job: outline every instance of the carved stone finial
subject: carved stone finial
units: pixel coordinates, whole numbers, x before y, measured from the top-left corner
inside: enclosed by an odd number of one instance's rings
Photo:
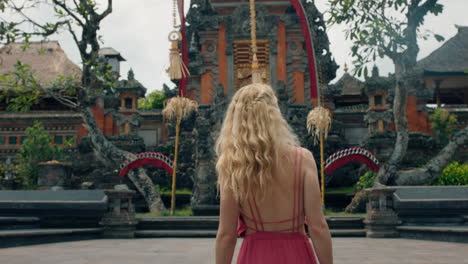
[[[345,63],[344,68],[344,74],[349,74],[348,71],[348,67],[347,63]]]
[[[374,64],[372,71],[372,77],[379,77],[379,70],[377,66],[375,65]]]
[[[131,69],[128,71],[127,78],[130,82],[130,80],[135,80],[135,75],[133,69]]]

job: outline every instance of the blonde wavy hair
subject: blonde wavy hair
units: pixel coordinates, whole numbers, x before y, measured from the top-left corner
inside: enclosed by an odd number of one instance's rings
[[[272,171],[276,164],[279,164],[280,154],[290,147],[299,145],[297,137],[281,114],[275,94],[270,86],[263,84],[252,84],[243,87],[236,92],[227,110],[220,134],[217,140],[215,149],[218,158],[216,168],[218,175],[218,188],[223,189],[227,188],[231,189],[236,200],[240,202],[249,198],[254,194],[256,198],[262,199],[266,193],[268,184],[272,181],[273,176]]]

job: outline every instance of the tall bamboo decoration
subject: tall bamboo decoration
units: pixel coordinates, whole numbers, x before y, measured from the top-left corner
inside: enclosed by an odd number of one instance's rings
[[[250,15],[251,35],[251,39],[252,61],[252,81],[254,84],[257,83],[262,83],[261,73],[257,56],[257,52],[258,48],[257,49],[256,27],[256,15],[255,4],[255,0],[250,0]]]
[[[178,157],[178,151],[180,128],[181,120],[186,117],[192,112],[198,110],[198,103],[180,95],[169,99],[162,113],[166,120],[176,120],[176,128],[173,173],[172,177],[171,204],[170,214],[174,215],[175,203],[176,176]],[[176,23],[177,13],[177,0],[173,0],[173,26],[174,30],[169,33],[169,41],[171,41],[170,58],[170,65],[167,71],[171,80],[178,80],[186,77],[190,75],[187,67],[184,63],[179,51],[178,45],[182,38],[182,34],[177,29],[178,27]],[[181,12],[179,16],[184,16]]]
[[[177,165],[178,157],[178,146],[179,142],[180,126],[181,120],[189,115],[192,111],[197,111],[198,107],[198,103],[188,98],[184,97],[177,96],[170,99],[167,103],[162,113],[166,120],[171,120],[175,119],[176,121],[175,151],[174,152],[174,163],[172,179],[171,205],[170,214],[172,215],[174,214],[175,202],[176,178]]]
[[[324,141],[327,137],[331,126],[331,119],[329,110],[319,105],[310,111],[307,117],[307,125],[308,131],[312,134],[314,146],[319,140],[320,146],[320,158],[321,188],[321,194],[322,206],[326,205],[325,204],[325,188],[324,157]]]

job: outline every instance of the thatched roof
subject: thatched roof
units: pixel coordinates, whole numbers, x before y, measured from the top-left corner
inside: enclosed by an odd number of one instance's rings
[[[24,43],[14,43],[8,44],[0,48],[0,75],[6,74],[15,70],[14,65],[19,61],[30,66],[37,76],[41,84],[47,87],[56,80],[58,76],[73,76],[78,79],[81,78],[81,69],[74,63],[70,60],[62,49],[57,41],[50,41],[46,42],[34,42],[29,44],[29,47],[23,50]]]
[[[349,73],[345,72],[345,74],[333,85],[332,85],[334,89],[339,93],[335,95],[361,95],[363,86],[364,86],[363,82],[352,76]]]
[[[422,68],[426,72],[449,73],[463,73],[468,71],[468,26],[457,26],[458,32],[455,36],[448,40],[439,48],[423,59],[418,62],[418,67]]]

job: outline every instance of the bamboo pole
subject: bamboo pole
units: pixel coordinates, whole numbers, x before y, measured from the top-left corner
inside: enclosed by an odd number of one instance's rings
[[[177,116],[176,127],[175,147],[173,168],[172,179],[172,183],[171,200],[171,204],[170,215],[172,216],[174,215],[175,203],[176,180],[177,163],[178,159],[178,152],[179,138],[180,128],[181,118]]]
[[[325,205],[325,177],[324,166],[325,168],[324,159],[324,134],[322,131],[320,134],[320,161],[321,169],[320,167],[321,177],[321,194],[322,206],[324,209]]]

